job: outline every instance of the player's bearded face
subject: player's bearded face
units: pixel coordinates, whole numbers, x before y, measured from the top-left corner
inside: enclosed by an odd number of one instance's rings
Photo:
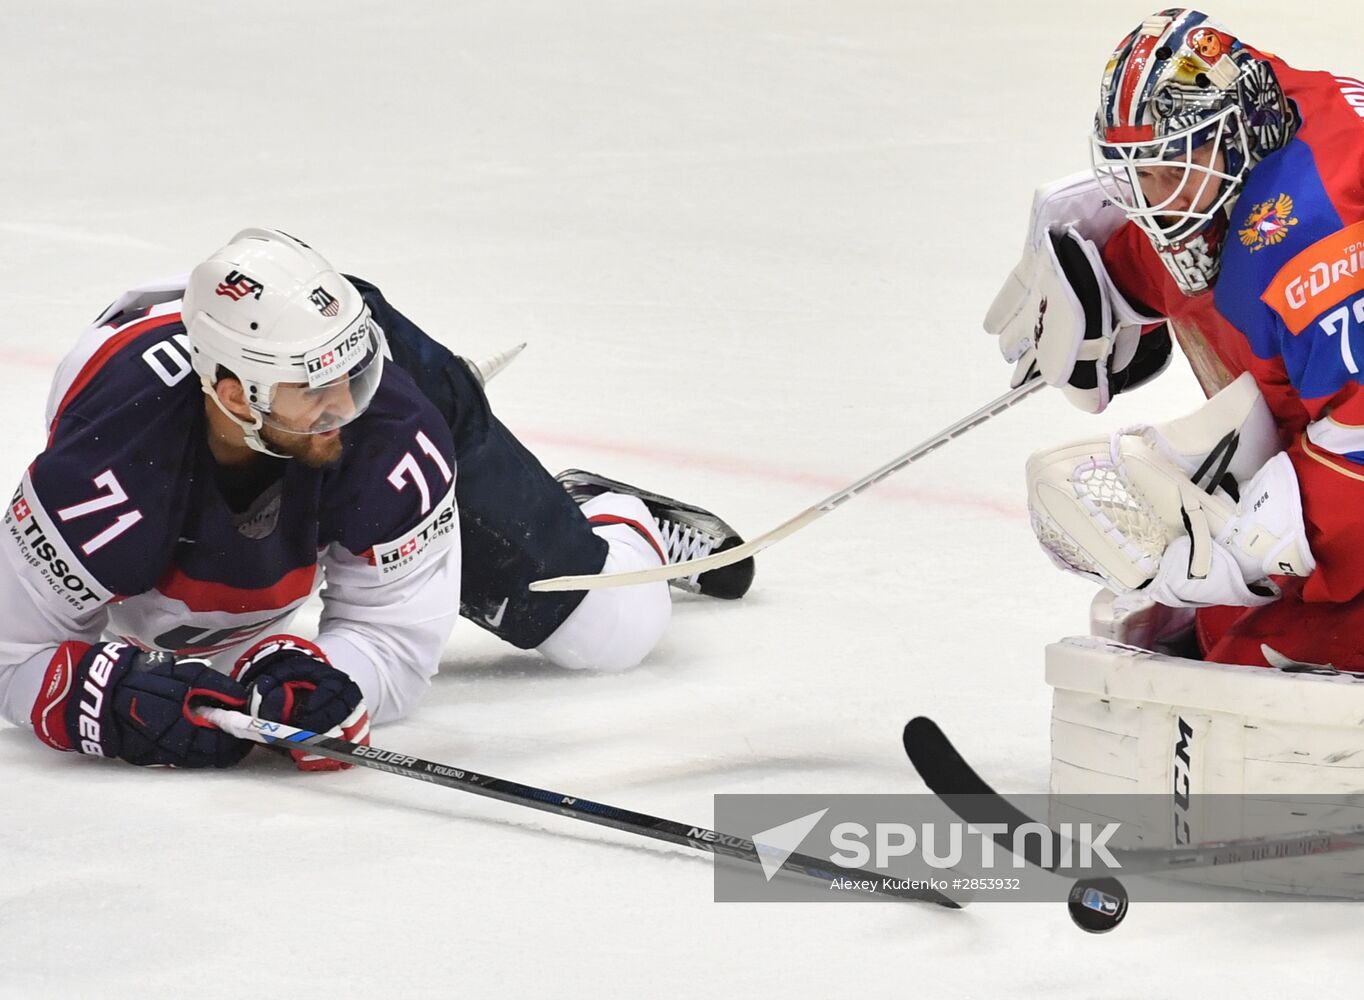
[[[287,383],[276,385],[269,421],[260,429],[261,438],[274,450],[300,460],[313,467],[322,467],[336,463],[341,457],[343,446],[339,427],[356,416],[356,407],[345,378],[319,391],[300,384]]]
[[[321,434],[297,434],[279,430],[267,425],[260,428],[259,435],[274,452],[297,459],[314,468],[321,468],[335,464],[341,458],[343,447],[340,431],[334,430]]]

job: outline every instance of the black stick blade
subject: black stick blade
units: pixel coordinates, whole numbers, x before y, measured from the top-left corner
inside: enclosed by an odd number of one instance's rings
[[[967,763],[936,723],[926,717],[916,717],[906,724],[903,735],[904,748],[912,764],[931,791],[938,795],[995,795],[994,791]]]
[[[916,717],[906,724],[903,735],[904,748],[911,762],[929,789],[963,820],[974,825],[1004,824],[1008,831],[993,837],[1004,849],[1012,850],[1014,832],[1022,825],[1037,825],[1033,819],[1013,806],[984,781],[964,759],[936,723],[926,717]],[[1034,839],[1026,842],[1024,857],[1032,864],[1049,869],[1053,866],[1042,865],[1041,845]],[[1051,831],[1054,849],[1058,841]],[[1052,859],[1061,856],[1053,850]]]

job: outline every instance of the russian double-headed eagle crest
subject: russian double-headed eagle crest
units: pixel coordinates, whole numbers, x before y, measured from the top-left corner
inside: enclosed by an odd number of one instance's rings
[[[1281,194],[1277,198],[1256,204],[1239,232],[1241,242],[1253,253],[1266,247],[1278,244],[1287,237],[1290,227],[1297,225],[1299,221],[1293,216],[1294,202],[1288,194]]]

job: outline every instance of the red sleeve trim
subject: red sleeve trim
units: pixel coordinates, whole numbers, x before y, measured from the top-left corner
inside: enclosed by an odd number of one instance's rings
[[[70,752],[74,750],[66,724],[66,709],[74,682],[76,666],[91,646],[86,643],[70,641],[61,644],[47,667],[42,686],[31,712],[31,720],[36,736],[44,743],[56,750]]]
[[[56,411],[49,429],[49,445],[54,437],[57,425],[63,412],[75,397],[86,388],[106,362],[130,341],[149,331],[181,320],[181,314],[177,312],[158,316],[137,322],[110,337],[102,344],[85,364],[64,395]]]

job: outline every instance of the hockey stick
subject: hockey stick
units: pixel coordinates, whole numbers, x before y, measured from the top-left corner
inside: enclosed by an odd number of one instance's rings
[[[309,753],[349,764],[361,766],[552,813],[660,841],[761,865],[759,850],[751,840],[566,795],[374,747],[357,744],[224,709],[204,708],[197,713],[220,729],[236,737],[267,745],[279,744],[292,750],[306,747]],[[903,887],[876,874],[858,870],[835,870],[829,861],[793,852],[779,867],[830,883],[836,879],[869,880],[880,887],[877,892],[958,909],[962,904],[937,890]]]
[[[1008,802],[979,776],[935,723],[923,716],[908,722],[902,735],[906,753],[928,788],[962,819],[971,824],[1003,824],[1008,830],[993,837],[1001,846],[1012,851],[1015,830],[1026,824],[1047,828]],[[1224,865],[1317,855],[1364,848],[1364,824],[1333,830],[1321,830],[1194,844],[1186,847],[1125,849],[1105,848],[1129,874],[1166,874],[1188,868]],[[1024,858],[1028,863],[1061,876],[1079,878],[1112,873],[1105,868],[1042,863],[1043,850],[1038,838],[1025,839]],[[1051,858],[1068,858],[1081,853],[1063,850],[1062,835],[1052,829]]]
[[[803,528],[873,486],[973,428],[1004,411],[1043,386],[1041,379],[1033,377],[860,479],[756,538],[727,550],[699,558],[643,570],[618,573],[553,577],[532,582],[528,588],[534,592],[577,591],[655,582],[691,576],[734,564],[750,557]]]
[[[485,386],[511,363],[527,347],[527,342],[523,342],[510,349],[489,357],[479,363],[466,358],[461,358],[481,385]]]

